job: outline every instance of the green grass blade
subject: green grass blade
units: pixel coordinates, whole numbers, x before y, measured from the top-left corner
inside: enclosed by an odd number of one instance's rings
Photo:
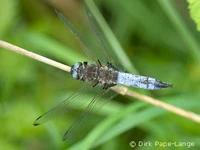
[[[189,51],[188,51],[194,59],[199,65],[200,63],[200,47],[199,43],[189,29],[186,25],[182,18],[180,16],[170,0],[158,0],[159,3],[170,20],[171,22],[182,37],[185,42],[188,46]]]

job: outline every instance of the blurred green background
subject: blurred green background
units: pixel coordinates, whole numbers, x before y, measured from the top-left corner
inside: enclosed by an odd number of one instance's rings
[[[124,67],[127,71],[147,76],[155,77],[159,79],[173,84],[175,88],[156,91],[148,91],[131,88],[130,89],[153,97],[184,109],[200,114],[200,55],[199,34],[196,30],[196,27],[189,15],[188,5],[186,1],[174,0],[126,0],[122,1],[118,0],[95,0],[96,5],[117,38],[119,43],[110,42],[116,47],[120,43],[130,63]],[[1,48],[0,53],[0,120],[1,124],[0,133],[0,147],[5,150],[18,149],[53,149],[68,149],[71,145],[62,141],[62,137],[69,126],[81,111],[81,109],[74,113],[51,121],[38,127],[32,125],[34,120],[43,113],[65,99],[72,93],[78,89],[82,83],[73,79],[70,74],[42,63],[6,50]],[[54,8],[59,9],[80,30],[85,33],[90,33],[90,26],[84,8],[83,1],[79,0],[2,0],[0,7],[0,39],[4,40],[21,47],[70,66],[79,61],[83,61],[87,59],[75,39],[55,14]],[[187,119],[131,98],[118,95],[98,112],[92,115],[103,118],[101,122],[96,125],[91,133],[86,139],[82,148],[107,149],[163,149],[163,146],[137,146],[133,148],[128,144],[132,141],[144,143],[150,141],[154,145],[154,141],[165,142],[188,142],[188,147],[193,141],[195,145],[192,149],[200,149],[200,129],[199,124]],[[187,149],[187,146],[182,146],[169,146],[164,149]],[[121,63],[126,62],[124,57],[119,59]],[[89,8],[95,11],[95,7],[92,6]],[[75,144],[74,149],[80,145]],[[103,29],[105,25],[100,25]]]

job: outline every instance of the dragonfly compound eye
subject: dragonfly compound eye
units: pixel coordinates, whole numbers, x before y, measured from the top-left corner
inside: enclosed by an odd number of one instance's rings
[[[78,62],[72,66],[71,69],[71,73],[73,77],[73,78],[78,79],[80,78],[80,74],[81,70],[83,64],[80,62]]]

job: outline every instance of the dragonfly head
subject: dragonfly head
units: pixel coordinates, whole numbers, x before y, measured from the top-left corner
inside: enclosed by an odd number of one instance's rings
[[[80,78],[82,72],[83,64],[80,62],[78,62],[74,64],[71,68],[71,72],[70,72],[73,77],[73,78],[77,79],[81,79]]]

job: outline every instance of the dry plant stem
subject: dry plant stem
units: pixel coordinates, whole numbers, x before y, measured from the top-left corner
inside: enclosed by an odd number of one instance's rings
[[[19,54],[24,55],[31,58],[42,62],[55,67],[65,71],[70,72],[71,68],[71,67],[65,65],[60,63],[47,58],[34,53],[26,50],[17,46],[11,44],[4,41],[0,40],[0,47],[4,48],[8,50],[10,50]]]
[[[160,101],[151,97],[146,96],[129,90],[125,87],[120,86],[116,86],[112,88],[114,90],[118,93],[122,95],[127,95],[134,98],[138,99],[159,107],[184,117],[194,121],[200,123],[200,115],[196,114],[192,112],[186,111],[184,110],[171,105]],[[36,60],[40,61],[55,67],[65,71],[70,72],[71,68],[70,67],[65,65],[49,59],[39,55],[16,46],[8,43],[4,41],[0,40],[0,47],[13,51],[22,55],[24,55]]]
[[[144,101],[153,105],[164,109],[176,114],[184,117],[194,121],[200,123],[200,117],[199,115],[189,111],[186,111],[177,107],[171,105],[158,100],[151,97],[140,94],[129,90],[125,87],[121,86],[115,86],[117,87],[113,87],[113,91],[114,90],[122,95],[127,95],[131,97],[133,97],[142,101]]]

